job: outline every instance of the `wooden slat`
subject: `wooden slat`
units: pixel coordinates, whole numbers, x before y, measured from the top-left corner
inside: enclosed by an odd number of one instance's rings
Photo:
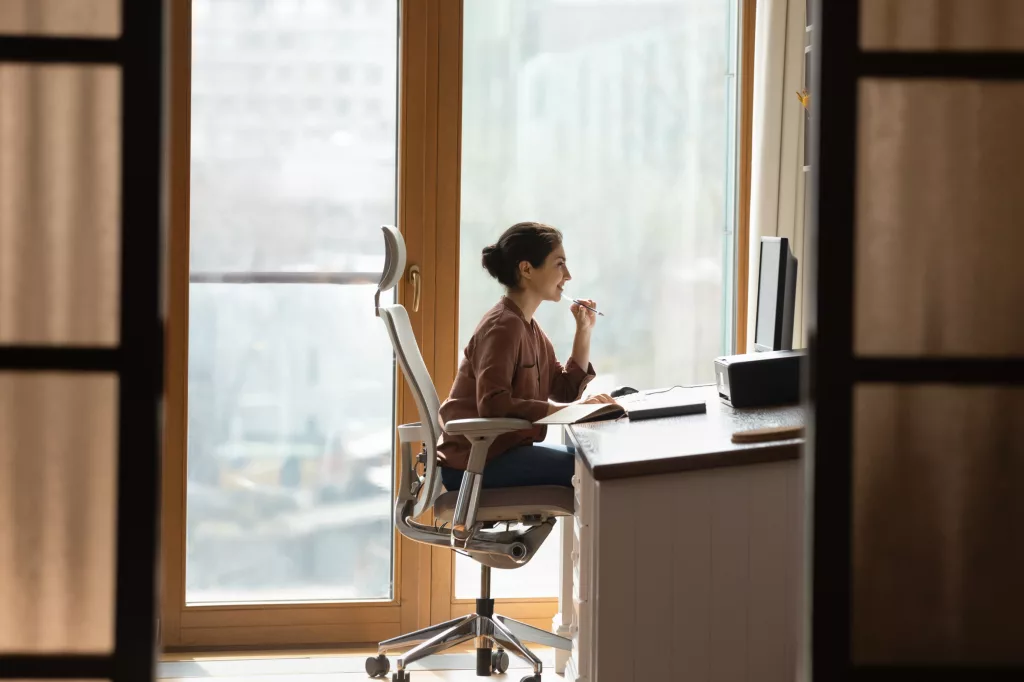
[[[672,547],[666,547],[666,527],[655,520],[660,519],[664,501],[658,498],[660,485],[657,477],[647,477],[636,487],[637,497],[632,515],[637,522],[632,535],[633,547],[620,547],[616,550],[635,558],[635,597],[638,603],[650,604],[649,619],[635,624],[633,635],[633,649],[649,648],[666,652],[674,651],[673,641],[674,603],[670,596],[674,587],[674,567],[671,562],[657,559],[662,553],[674,551]],[[675,667],[675,661],[667,661],[657,657],[637,656],[633,659],[633,680],[655,679],[661,674],[672,671]],[[679,670],[675,669],[675,676],[682,677]]]
[[[441,8],[438,94],[437,191],[435,241],[435,274],[434,381],[441,396],[447,394],[456,375],[458,351],[458,302],[460,223],[461,102],[462,89],[461,74],[462,48],[462,4],[460,0],[441,0]]]
[[[449,391],[457,370],[460,206],[461,122],[462,0],[439,0],[439,18],[436,174],[436,216],[434,238],[434,307],[433,348],[434,360],[432,376],[439,396],[443,399]],[[451,601],[454,594],[452,552],[446,549],[434,549],[431,554],[431,575],[429,609],[431,622],[443,622],[451,617]]]
[[[185,495],[187,456],[187,377],[188,371],[190,167],[191,25],[191,0],[173,0],[169,6],[170,65],[169,74],[169,118],[168,285],[168,302],[165,347],[165,409],[164,452],[162,466],[162,570],[160,620],[160,639],[166,647],[180,644],[180,621],[185,602]]]
[[[739,86],[739,122],[738,198],[737,235],[735,242],[736,258],[736,315],[735,326],[736,352],[744,353],[746,349],[749,271],[750,217],[752,157],[754,54],[757,0],[742,0],[742,14]]]
[[[408,266],[421,263],[424,204],[424,184],[425,146],[428,133],[426,122],[427,113],[426,94],[430,87],[426,56],[428,44],[430,2],[401,3],[402,40],[400,46],[400,72],[402,76],[400,85],[398,225],[406,242]],[[401,576],[407,577],[400,585],[400,596],[402,607],[401,632],[411,631],[423,626],[416,599],[419,589],[419,580],[424,576],[416,543],[401,538],[402,557],[395,559]],[[404,378],[399,372],[397,383],[397,420],[399,424],[419,420],[415,404]],[[422,345],[423,337],[421,325],[423,315],[410,309],[410,317],[429,372],[431,359]],[[404,277],[398,287],[399,301],[408,306],[412,299],[411,292]],[[421,295],[422,304],[427,305],[429,295]],[[425,276],[423,286],[428,286]]]
[[[461,132],[463,13],[461,0],[439,0],[441,16],[440,25],[437,136],[437,191],[435,237],[435,288],[434,365],[432,377],[441,399],[447,395],[457,372],[460,252]],[[460,612],[456,605],[454,584],[455,572],[454,554],[445,550],[435,550],[432,570],[431,615],[434,622],[446,620]]]
[[[596,513],[600,515],[600,522],[595,521],[593,526],[596,552],[594,582],[590,597],[598,625],[594,632],[592,645],[597,654],[597,673],[600,680],[614,680],[618,682],[632,682],[634,678],[634,661],[640,653],[636,645],[637,641],[647,634],[648,624],[637,622],[635,617],[637,598],[636,563],[641,557],[634,556],[632,539],[637,526],[654,520],[638,518],[635,513],[636,498],[631,493],[629,483],[614,485],[600,484]],[[615,588],[600,591],[599,599],[593,599],[604,584]]]
[[[446,548],[433,548],[431,556],[432,563],[430,593],[431,606],[430,613],[431,621],[435,623],[444,622],[453,618],[452,612],[454,591],[453,587],[452,552]]]
[[[757,671],[758,680],[765,682],[788,682],[793,676],[786,676],[787,661],[795,660],[792,656],[796,632],[787,632],[796,621],[793,616],[796,591],[791,576],[798,570],[796,558],[798,553],[787,554],[792,548],[791,538],[801,531],[790,514],[790,477],[785,466],[771,465],[752,469],[749,481],[746,507],[748,531],[747,626],[747,671]]]
[[[710,629],[712,669],[712,679],[728,682],[743,682],[747,679],[748,641],[746,636],[747,616],[747,586],[749,566],[747,560],[749,529],[745,498],[749,483],[743,471],[737,470],[736,475],[717,477],[710,480],[712,487],[711,512],[711,597],[714,607],[711,612]]]
[[[805,523],[805,481],[804,468],[800,466],[796,475],[787,476],[787,526],[789,530],[787,547],[793,562],[793,568],[788,577],[785,590],[794,596],[789,602],[786,622],[795,624],[794,630],[784,649],[787,661],[796,661],[797,671],[797,679],[807,679],[806,672],[803,668],[804,661],[801,656],[800,646],[804,633],[802,621],[807,594],[805,587],[806,574],[805,551],[806,528]]]
[[[672,667],[673,671],[684,671],[692,682],[711,682],[711,632],[710,628],[712,605],[711,586],[713,566],[706,559],[711,549],[711,488],[699,477],[687,481],[674,496],[676,522],[673,527],[671,554],[667,556],[676,569],[671,591],[672,610],[679,615],[673,624],[675,646]]]
[[[248,608],[190,609],[181,613],[180,622],[181,628],[244,627],[261,627],[285,623],[290,626],[365,623],[398,623],[402,619],[399,605],[381,606],[338,604],[324,604],[285,608],[262,605]]]
[[[264,646],[267,641],[279,646],[336,645],[346,643],[373,643],[399,635],[403,632],[399,623],[348,623],[324,625],[280,625],[252,627],[181,628],[181,646],[186,647],[202,646],[207,647],[243,647]]]

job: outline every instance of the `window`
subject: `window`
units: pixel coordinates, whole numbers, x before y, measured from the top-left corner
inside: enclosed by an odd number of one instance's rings
[[[365,67],[365,80],[368,85],[377,85],[381,83],[383,75],[380,65],[372,64]]]
[[[379,224],[395,223],[397,100],[397,5],[385,2],[373,21],[361,23],[357,54],[323,52],[305,37],[319,31],[323,18],[315,3],[273,2],[276,10],[290,6],[286,27],[273,38],[288,53],[267,57],[262,48],[266,17],[258,0],[236,0],[230,22],[218,23],[207,13],[195,14],[195,31],[207,33],[209,41],[194,45],[192,69],[197,81],[221,64],[248,78],[230,78],[231,96],[195,90],[192,100],[191,223],[185,600],[187,604],[383,600],[392,598],[393,548],[391,489],[394,383],[392,351],[383,326],[373,317],[373,291],[384,261]],[[344,129],[348,106],[326,104],[336,99],[315,73],[349,74],[353,60],[372,65],[379,77],[373,90],[374,114],[386,124],[334,146],[325,132]],[[250,63],[272,71],[278,82],[257,88]],[[330,273],[335,284],[310,283],[309,273]],[[289,116],[283,132],[281,114]]]
[[[289,32],[281,32],[277,38],[278,47],[283,50],[290,51],[296,47],[298,43],[298,37],[295,33]]]
[[[712,382],[714,358],[731,348],[734,131],[735,0],[692,0],[522,3],[517,0],[466,0],[464,13],[462,182],[459,326],[459,344],[464,347],[482,314],[495,302],[501,291],[479,266],[481,249],[515,221],[538,220],[561,228],[573,277],[567,293],[595,299],[606,314],[595,329],[591,356],[598,374],[590,389],[605,392],[623,383],[640,388]],[[542,596],[556,593],[558,541],[549,540],[529,567],[495,575],[496,596]],[[570,352],[574,328],[567,304],[544,304],[536,315],[564,362]],[[472,596],[475,567],[461,558],[456,590],[458,597]]]

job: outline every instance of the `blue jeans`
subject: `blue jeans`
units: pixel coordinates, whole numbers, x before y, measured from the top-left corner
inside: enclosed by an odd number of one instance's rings
[[[514,448],[504,453],[486,463],[483,479],[483,488],[491,488],[548,485],[571,487],[575,468],[575,456],[573,447],[561,445],[536,444]],[[445,488],[449,491],[457,491],[461,484],[464,471],[441,467],[441,475]]]

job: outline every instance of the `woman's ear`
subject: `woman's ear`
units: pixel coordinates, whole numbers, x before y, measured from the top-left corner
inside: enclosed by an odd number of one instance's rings
[[[532,275],[533,268],[529,261],[524,260],[519,263],[519,273],[521,278],[526,279],[530,279]]]

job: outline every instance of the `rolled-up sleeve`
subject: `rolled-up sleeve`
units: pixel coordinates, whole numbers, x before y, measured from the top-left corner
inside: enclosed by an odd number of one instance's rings
[[[513,396],[512,385],[515,372],[518,347],[522,340],[522,334],[516,325],[500,320],[476,336],[472,357],[474,373],[476,377],[477,403],[480,418],[518,418],[536,421],[547,416],[549,408],[548,401],[517,398]]]
[[[555,401],[568,403],[579,399],[582,395],[584,389],[596,375],[592,364],[585,370],[572,359],[563,367],[553,355],[552,348],[552,373],[550,393],[550,398]]]

